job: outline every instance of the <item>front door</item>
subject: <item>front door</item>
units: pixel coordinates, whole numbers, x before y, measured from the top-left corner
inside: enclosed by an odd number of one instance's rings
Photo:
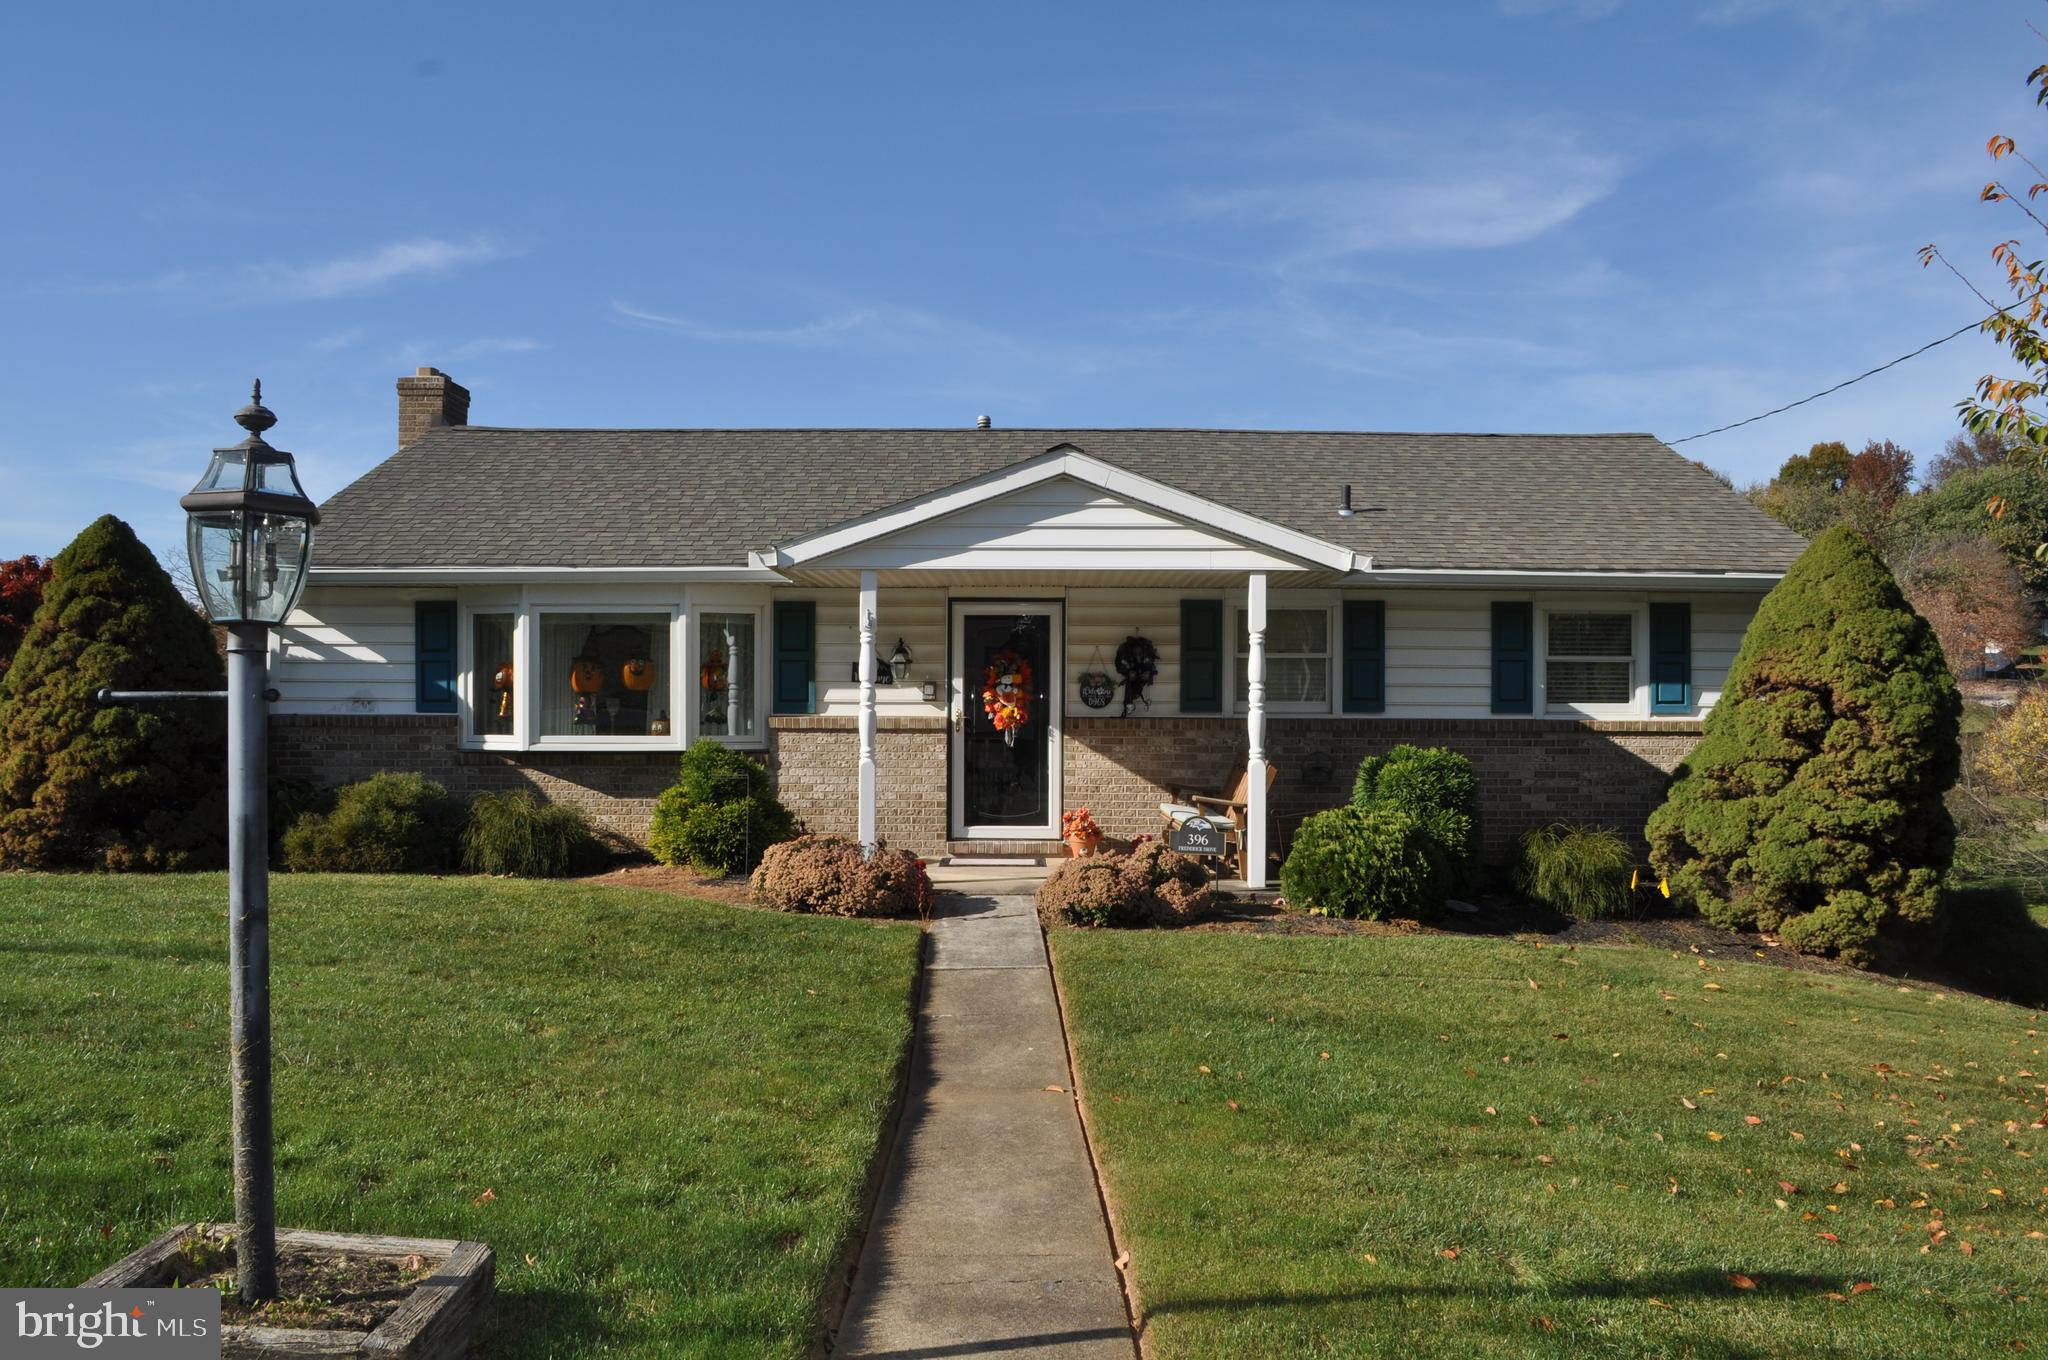
[[[1058,839],[1060,829],[1060,698],[1062,694],[1062,609],[1056,602],[955,601],[952,605],[952,660],[951,819],[954,836],[964,839]]]

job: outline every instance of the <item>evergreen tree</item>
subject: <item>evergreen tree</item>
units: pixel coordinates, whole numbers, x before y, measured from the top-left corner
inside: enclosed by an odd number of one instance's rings
[[[207,700],[103,707],[93,698],[98,689],[220,690],[225,684],[224,666],[209,626],[181,599],[167,574],[125,523],[109,514],[89,525],[53,562],[53,573],[0,692],[0,868],[127,870],[200,868],[221,864],[226,846],[224,705]]]
[[[1943,799],[1959,772],[1960,697],[1932,628],[1907,604],[1889,572],[1855,532],[1840,526],[1820,535],[1760,606],[1696,750],[1678,769],[1666,802],[1652,815],[1647,828],[1652,864],[1680,896],[1722,925],[1774,931],[1795,948],[1863,964],[1937,937],[1942,880],[1952,858],[1955,832]]]

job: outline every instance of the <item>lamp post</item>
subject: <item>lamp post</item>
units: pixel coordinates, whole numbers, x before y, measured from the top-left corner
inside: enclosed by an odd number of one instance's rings
[[[250,402],[233,417],[248,436],[235,446],[215,450],[208,472],[180,503],[188,516],[188,546],[193,574],[206,614],[227,630],[229,825],[229,894],[234,1185],[238,1290],[248,1304],[277,1296],[273,1160],[268,931],[267,653],[269,628],[287,617],[304,587],[318,512],[296,479],[293,456],[270,447],[262,436],[277,420],[263,405],[258,381]]]

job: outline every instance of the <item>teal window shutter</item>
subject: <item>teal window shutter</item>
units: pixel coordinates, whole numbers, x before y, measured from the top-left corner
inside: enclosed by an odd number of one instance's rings
[[[815,655],[815,602],[793,601],[776,601],[773,614],[774,681],[773,712],[779,714],[808,714],[816,712]]]
[[[1343,613],[1343,711],[1349,713],[1379,713],[1385,710],[1385,606],[1382,600],[1346,600]]]
[[[455,713],[457,709],[456,677],[457,657],[457,605],[453,600],[424,600],[415,602],[415,657],[416,711],[423,713]]]
[[[1492,610],[1491,711],[1498,714],[1533,714],[1533,604],[1526,602],[1493,602]]]
[[[1652,603],[1649,608],[1651,709],[1653,713],[1688,713],[1692,710],[1691,661],[1691,607],[1689,603]]]
[[[1183,599],[1181,603],[1181,653],[1180,710],[1185,713],[1221,713],[1223,708],[1223,603],[1219,600]]]

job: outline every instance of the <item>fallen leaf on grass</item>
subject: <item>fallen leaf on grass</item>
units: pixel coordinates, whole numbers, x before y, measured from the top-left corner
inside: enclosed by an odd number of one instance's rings
[[[472,1200],[473,1204],[480,1205],[495,1201],[496,1197],[493,1189],[488,1188]]]
[[[1874,1291],[1877,1287],[1874,1283],[1865,1281],[1853,1284],[1850,1290],[1850,1294],[1862,1294],[1868,1292]]]
[[[1752,1115],[1748,1115],[1743,1118],[1746,1125],[1753,1126],[1759,1126],[1764,1122],[1762,1118]]]
[[[1824,1297],[1831,1301],[1838,1302],[1847,1301],[1847,1296],[1841,1293],[1833,1291],[1828,1291],[1824,1293]]]
[[[1377,1256],[1371,1253],[1365,1253],[1363,1259],[1369,1264],[1378,1264],[1378,1260]]]
[[[1674,1306],[1657,1298],[1652,1297],[1645,1300],[1648,1305],[1671,1311],[1676,1311]]]
[[[1705,1135],[1709,1140],[1718,1142],[1724,1139],[1725,1135],[1716,1131],[1710,1131]]]
[[[1047,1092],[1060,1093],[1064,1093],[1064,1089],[1057,1085],[1048,1085],[1042,1089]]]
[[[1459,1255],[1461,1251],[1457,1248],[1446,1248],[1441,1250],[1441,1255],[1448,1260],[1455,1260]]]
[[[530,1267],[537,1267],[538,1263],[537,1259],[531,1252],[524,1255],[524,1262]]]
[[[1698,1106],[1690,1098],[1680,1097],[1680,1102],[1685,1109],[1689,1110],[1697,1110]]]
[[[1727,1277],[1729,1283],[1739,1290],[1755,1290],[1758,1286],[1753,1278],[1741,1273],[1730,1273]]]
[[[1823,1240],[1833,1244],[1839,1245],[1840,1241],[1839,1237],[1835,1234],[1830,1232],[1822,1232],[1817,1235]]]
[[[1719,991],[1724,990],[1720,984],[1712,982],[1708,982],[1702,985],[1704,990],[1708,990]]]
[[[1544,1331],[1550,1332],[1555,1330],[1555,1325],[1548,1317],[1540,1316],[1534,1320],[1535,1325]]]
[[[1965,1257],[1974,1256],[1975,1250],[1974,1246],[1969,1240],[1959,1240],[1959,1249]]]
[[[1212,1069],[1207,1065],[1198,1065],[1198,1071],[1203,1074],[1211,1074]]]
[[[1229,1109],[1234,1112],[1239,1111],[1241,1107],[1238,1102],[1233,1099],[1228,1099],[1226,1103]]]

